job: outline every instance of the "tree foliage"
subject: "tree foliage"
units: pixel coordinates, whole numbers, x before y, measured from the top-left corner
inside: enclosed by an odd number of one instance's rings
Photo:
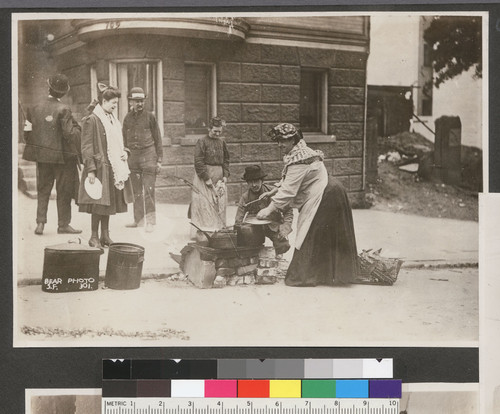
[[[444,82],[468,70],[473,67],[477,78],[482,77],[482,36],[481,27],[482,21],[480,16],[440,16],[434,17],[430,25],[424,32],[424,39],[430,46],[430,52],[435,73],[434,82],[437,87]]]

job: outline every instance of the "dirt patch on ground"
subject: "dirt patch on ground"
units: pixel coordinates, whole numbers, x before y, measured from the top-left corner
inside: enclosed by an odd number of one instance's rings
[[[381,159],[378,164],[378,177],[376,182],[368,185],[366,198],[372,209],[408,214],[413,214],[430,217],[478,221],[478,192],[470,189],[470,185],[458,186],[449,185],[439,182],[422,181],[418,174],[400,170],[398,166],[402,161],[396,161],[386,156],[392,151],[398,150],[412,158],[413,154],[419,157],[433,150],[433,144],[420,135],[405,132],[392,137],[378,138],[379,155],[388,159]],[[472,179],[470,171],[480,171],[481,151],[475,148],[462,147],[462,169],[470,173],[464,174],[468,179],[468,185]]]

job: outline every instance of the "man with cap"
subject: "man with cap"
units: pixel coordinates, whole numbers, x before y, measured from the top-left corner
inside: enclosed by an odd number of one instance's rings
[[[23,159],[37,162],[37,213],[35,234],[42,235],[47,221],[47,213],[50,196],[55,180],[57,196],[58,233],[67,234],[79,234],[82,230],[77,230],[70,226],[71,218],[71,200],[77,197],[79,184],[78,165],[81,160],[80,151],[81,128],[73,116],[69,106],[61,102],[61,98],[68,93],[70,87],[67,76],[60,74],[55,74],[48,79],[49,94],[47,98],[27,111],[24,132],[26,145],[23,155]]]
[[[130,90],[129,98],[131,109],[125,117],[123,124],[124,145],[131,151],[128,160],[134,193],[134,221],[126,226],[131,227],[137,227],[145,224],[147,232],[152,232],[156,223],[155,192],[156,175],[160,172],[163,153],[161,133],[155,116],[150,112],[144,110],[146,95],[143,89],[139,87],[135,87]]]
[[[262,208],[266,208],[270,203],[271,199],[262,194],[273,192],[273,187],[262,182],[266,175],[259,165],[253,165],[245,168],[245,172],[242,178],[248,183],[248,189],[242,196],[239,201],[235,220],[236,225],[241,224],[246,214],[252,215],[256,215]],[[281,255],[290,249],[290,245],[287,238],[292,231],[293,213],[293,209],[289,208],[281,212],[277,212],[273,218],[274,222],[265,226],[265,235],[272,241],[277,255]]]

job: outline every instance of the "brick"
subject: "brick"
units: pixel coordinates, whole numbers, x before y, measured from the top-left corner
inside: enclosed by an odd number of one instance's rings
[[[220,81],[219,85],[218,98],[219,102],[260,102],[261,96],[261,86],[257,84],[224,83]]]
[[[173,145],[165,149],[163,159],[164,163],[167,165],[188,164],[192,164],[194,161],[194,147],[182,147]]]
[[[298,48],[299,59],[301,66],[318,67],[328,68],[335,66],[335,51],[329,50],[320,49]]]
[[[361,141],[350,141],[350,148],[349,153],[350,157],[361,157],[363,154],[363,142]]]
[[[256,264],[251,264],[243,266],[237,268],[236,272],[238,275],[242,275],[253,272],[256,270],[258,265]]]
[[[299,86],[291,85],[262,85],[262,102],[281,103],[299,103]]]
[[[285,272],[288,270],[289,264],[285,259],[282,259],[278,261],[278,268],[277,266],[278,271]]]
[[[281,83],[284,84],[300,84],[301,75],[300,68],[299,66],[282,66],[281,69]]]
[[[233,268],[218,268],[216,271],[216,275],[219,276],[231,276],[235,274],[236,274],[236,270]]]
[[[213,288],[222,288],[226,286],[227,285],[226,278],[222,276],[216,276],[216,277],[213,283]]]
[[[263,247],[259,252],[259,258],[275,258],[275,251],[273,247]]]
[[[349,157],[349,142],[336,142],[329,144],[318,144],[312,143],[309,145],[311,148],[323,151],[326,158],[330,158]]]
[[[227,185],[228,197],[228,204],[232,205],[237,203],[241,197],[242,192],[240,184],[231,184],[231,183]]]
[[[257,276],[268,276],[275,277],[277,273],[277,271],[276,267],[272,267],[274,268],[258,268],[257,271]]]
[[[367,53],[357,52],[341,51],[337,51],[335,57],[335,62],[333,66],[340,68],[357,69],[363,69],[366,67]]]
[[[178,80],[165,80],[163,84],[163,90],[164,94],[163,99],[166,101],[177,101],[184,102],[185,98],[184,92],[185,88],[184,85],[184,81]]]
[[[259,257],[257,256],[253,256],[249,258],[249,264],[258,264],[259,262]]]
[[[256,280],[255,275],[251,274],[247,274],[249,275],[244,275],[243,283],[246,285],[251,285],[256,283]]]
[[[338,104],[336,105],[345,104],[364,104],[364,88],[350,87],[330,87],[328,91],[328,101],[332,104]]]
[[[267,175],[266,177],[266,181],[271,180],[275,181],[279,181],[281,178],[282,171],[284,166],[282,161],[278,161],[276,162],[264,162],[261,167]]]
[[[244,163],[242,164],[235,164],[231,165],[231,175],[229,179],[229,182],[239,182],[243,181],[242,177],[244,173],[246,167],[251,166],[249,165],[254,165],[254,163]]]
[[[72,98],[75,103],[81,103],[86,104],[88,105],[91,101],[91,92],[90,88],[88,84],[84,85],[80,85],[76,86],[71,85],[71,88],[69,93],[69,97]]]
[[[90,83],[90,72],[89,67],[86,63],[82,65],[77,66],[64,70],[64,74],[68,77],[71,88],[72,88],[78,85],[86,85],[87,88],[90,89],[89,85]]]
[[[334,175],[346,175],[357,174],[361,173],[362,169],[362,160],[359,158],[352,158],[348,159],[334,159]]]
[[[350,118],[350,111],[352,107],[353,106],[343,105],[329,105],[328,108],[328,121],[331,122],[348,122]]]
[[[281,70],[279,65],[274,65],[252,64],[243,63],[241,67],[241,78],[243,82],[270,83],[280,83],[281,79]]]
[[[163,77],[166,79],[181,80],[185,80],[185,65],[183,59],[167,58],[163,60]]]
[[[173,138],[185,136],[185,124],[183,123],[175,123],[177,124],[169,123],[164,123],[164,136],[168,137],[169,138]]]
[[[246,123],[232,124],[230,123],[226,125],[225,132],[226,142],[253,142],[261,140],[261,125],[257,123],[251,124]]]
[[[186,166],[176,166],[176,168],[175,175],[180,178],[187,180],[190,182],[192,182],[194,178],[195,171],[194,169],[194,165],[190,165]],[[177,184],[178,184],[182,183],[178,179]]]
[[[289,47],[272,45],[261,45],[261,59],[262,63],[291,64],[298,64],[298,59],[297,48],[293,47]]]
[[[276,276],[256,276],[255,284],[262,285],[275,284],[277,280]]]
[[[172,176],[176,175],[175,170],[176,168],[172,166],[163,166],[161,169],[159,176],[158,174],[156,180],[156,185],[157,187],[166,186],[176,186],[180,184],[181,184],[178,179],[172,178]]]
[[[327,170],[328,174],[333,174],[333,160],[331,159],[325,159],[324,162],[325,167]]]
[[[217,76],[219,81],[224,82],[239,82],[241,79],[241,64],[233,62],[219,62],[217,68]]]
[[[347,69],[331,69],[329,72],[329,78],[328,76],[329,84],[329,85],[334,86],[350,86],[351,84],[351,80],[350,71]]]
[[[350,70],[350,85],[353,86],[365,86],[366,82],[366,72],[363,70]]]
[[[157,187],[155,191],[155,195],[157,202],[160,202],[174,204],[189,204],[191,201],[191,188],[187,186],[182,186],[180,187]]]
[[[299,122],[300,117],[299,106],[298,104],[285,104],[281,105],[281,121],[283,122],[287,122],[294,123]]]
[[[164,102],[163,110],[164,112],[164,121],[168,123],[184,123],[184,111],[185,111],[183,102]]]
[[[273,258],[260,258],[259,263],[259,267],[262,268],[274,268],[278,266],[278,260],[277,260]]]
[[[350,108],[350,113],[349,120],[352,122],[363,122],[365,117],[365,113],[364,106],[362,105],[351,105]]]
[[[217,113],[224,118],[227,123],[237,122],[241,122],[241,104],[237,103],[232,104],[230,103],[218,103],[218,109]],[[227,125],[224,132],[224,136],[228,135],[227,130],[228,132]]]
[[[253,162],[257,162],[261,160],[276,160],[280,159],[279,152],[279,148],[276,144],[272,143],[256,143],[252,144],[242,144],[242,161]]]
[[[230,158],[230,163],[234,163],[241,162],[241,146],[240,144],[228,143],[227,146],[229,152]]]
[[[359,191],[363,189],[363,183],[362,176],[360,175],[354,175],[356,176],[351,175],[349,178],[349,191]]]
[[[242,109],[242,120],[245,122],[280,122],[280,105],[276,104],[243,104]]]
[[[225,56],[226,60],[241,62],[255,63],[259,63],[261,59],[261,45],[257,44],[243,43],[239,42],[235,42],[226,45],[226,51]]]
[[[234,286],[243,285],[244,283],[244,276],[233,276],[226,278],[226,284],[229,286]]]
[[[236,257],[232,258],[216,259],[215,264],[216,268],[224,267],[225,268],[239,268],[247,266],[249,263],[249,258],[243,258]]]
[[[331,124],[329,125],[331,133],[335,135],[338,141],[347,140],[363,140],[363,123],[348,123],[350,124],[342,123],[337,124]]]

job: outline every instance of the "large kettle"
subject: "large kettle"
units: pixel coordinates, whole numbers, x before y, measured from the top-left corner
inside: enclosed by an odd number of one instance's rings
[[[203,230],[192,222],[190,224],[204,234],[208,240],[208,247],[215,249],[235,249],[237,246],[237,235],[236,231],[228,229],[224,229],[212,232],[210,232]]]

